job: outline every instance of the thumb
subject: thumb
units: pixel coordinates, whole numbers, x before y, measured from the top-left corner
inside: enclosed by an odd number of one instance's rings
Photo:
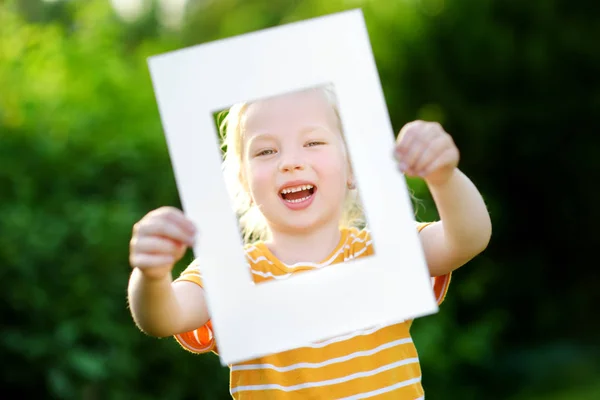
[[[178,243],[176,246],[176,248],[174,254],[173,253],[176,262],[180,260],[184,255],[187,250],[188,246],[187,245],[182,243]]]

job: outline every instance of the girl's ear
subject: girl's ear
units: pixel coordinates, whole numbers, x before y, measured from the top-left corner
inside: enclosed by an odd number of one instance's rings
[[[352,165],[351,160],[350,160],[348,152],[347,153],[346,151],[348,168],[347,175],[348,173],[347,184],[348,189],[352,190],[356,188],[356,186]]]
[[[347,185],[348,189],[352,190],[356,189],[356,183],[354,181],[354,177],[352,176],[351,175],[348,179],[347,183],[346,181],[346,187]]]

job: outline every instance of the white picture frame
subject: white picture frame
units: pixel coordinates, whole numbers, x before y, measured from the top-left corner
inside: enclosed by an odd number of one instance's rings
[[[199,228],[199,239],[193,251],[201,266],[207,302],[222,364],[228,365],[287,350],[368,327],[429,315],[438,311],[418,234],[406,181],[393,160],[394,134],[387,110],[362,11],[356,9],[187,48],[151,57],[148,62],[164,131],[184,212]],[[238,102],[275,96],[323,84],[332,84],[336,93],[345,136],[373,241],[375,255],[354,260],[342,268],[333,266],[295,276],[290,279],[254,284],[244,254],[237,221],[222,173],[220,144],[212,114]]]

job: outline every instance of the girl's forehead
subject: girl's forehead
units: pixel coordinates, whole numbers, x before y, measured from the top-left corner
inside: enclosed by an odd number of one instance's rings
[[[291,125],[308,123],[335,124],[335,115],[333,107],[322,92],[314,90],[306,91],[288,94],[254,102],[248,106],[243,119],[244,131],[252,131]]]

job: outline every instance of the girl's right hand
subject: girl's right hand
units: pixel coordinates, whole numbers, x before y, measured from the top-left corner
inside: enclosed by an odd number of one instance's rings
[[[158,279],[164,278],[172,269],[176,262],[182,258],[188,246],[192,247],[194,245],[196,230],[194,224],[178,209],[171,207],[162,207],[148,213],[138,222],[134,224],[132,238],[130,242],[130,265],[134,268],[138,268],[147,278]]]

